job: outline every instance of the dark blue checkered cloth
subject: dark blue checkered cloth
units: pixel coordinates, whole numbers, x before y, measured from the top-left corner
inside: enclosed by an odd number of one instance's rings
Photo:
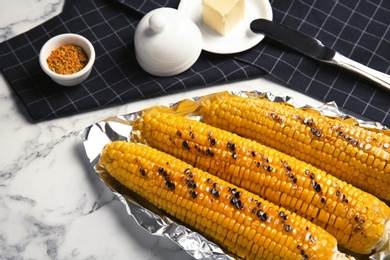
[[[202,52],[201,57],[189,70],[175,77],[162,78],[149,75],[140,68],[135,58],[133,41],[135,28],[144,14],[156,8],[164,6],[177,8],[180,0],[93,0],[73,1],[67,0],[64,10],[60,15],[29,31],[5,42],[0,45],[0,67],[12,87],[22,101],[34,121],[45,120],[118,104],[199,88],[203,88],[214,84],[249,79],[269,73],[285,82],[293,88],[324,101],[336,101],[338,105],[386,125],[390,127],[390,94],[337,69],[305,57],[266,38],[261,43],[249,50],[238,54],[224,55]],[[326,45],[355,60],[385,73],[390,73],[390,0],[356,1],[343,0],[337,1],[308,0],[296,1],[282,1],[272,0],[271,4],[274,12],[274,20],[317,38]],[[97,57],[93,70],[87,81],[77,87],[69,88],[58,86],[41,71],[37,57],[41,47],[51,37],[66,32],[78,33],[90,39],[96,49]]]

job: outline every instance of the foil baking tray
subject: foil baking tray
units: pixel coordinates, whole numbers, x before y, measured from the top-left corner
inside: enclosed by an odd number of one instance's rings
[[[289,96],[282,97],[276,96],[269,92],[247,91],[225,91],[208,95],[195,97],[164,105],[164,106],[153,107],[121,115],[110,117],[87,127],[80,132],[86,153],[92,166],[99,177],[107,187],[111,189],[113,192],[123,204],[129,216],[133,218],[139,226],[152,235],[164,237],[176,243],[195,259],[214,259],[223,260],[240,259],[226,252],[220,247],[199,234],[186,227],[183,223],[171,217],[134,193],[123,187],[106,172],[98,166],[98,163],[102,149],[108,143],[118,140],[125,140],[129,141],[140,140],[136,133],[132,129],[133,122],[145,112],[151,110],[155,110],[178,114],[189,117],[193,119],[200,120],[197,110],[206,103],[230,94],[247,97],[263,97],[275,102],[284,102],[296,107],[312,110],[323,114],[330,117],[336,117],[344,120],[348,120],[363,127],[388,133],[390,132],[388,128],[376,122],[356,118],[341,112],[334,102],[326,103],[319,107],[313,107],[308,104],[301,104]],[[358,259],[383,259],[383,256],[373,255],[365,258],[354,256]]]

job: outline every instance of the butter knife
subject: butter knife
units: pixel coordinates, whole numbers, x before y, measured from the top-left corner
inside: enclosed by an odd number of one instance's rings
[[[280,24],[264,19],[256,19],[250,23],[250,29],[254,32],[263,34],[278,42],[303,54],[310,57],[328,64],[339,66],[352,72],[358,74],[384,88],[385,90],[390,91],[390,75],[380,72],[348,58],[336,51],[323,45],[322,42],[298,31]]]

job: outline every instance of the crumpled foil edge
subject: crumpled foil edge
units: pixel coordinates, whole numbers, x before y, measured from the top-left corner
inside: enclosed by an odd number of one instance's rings
[[[101,152],[105,144],[118,140],[125,140],[130,141],[132,138],[132,124],[136,119],[140,117],[145,110],[141,110],[127,114],[111,117],[103,120],[87,127],[80,132],[86,154],[99,177],[107,187],[111,189],[125,207],[128,215],[133,217],[137,224],[150,234],[155,236],[166,237],[177,244],[190,255],[196,259],[208,259],[223,260],[240,259],[235,256],[227,254],[217,245],[196,232],[195,232],[167,216],[156,208],[141,199],[122,187],[102,169],[98,165]],[[195,119],[199,120],[196,114],[193,114],[198,106],[205,102],[210,102],[212,99],[231,94],[239,96],[250,97],[264,97],[276,102],[284,102],[293,106],[305,109],[311,109],[329,117],[335,117],[345,120],[353,120],[353,122],[363,127],[373,129],[380,131],[390,131],[386,127],[377,122],[358,119],[340,111],[335,102],[326,103],[319,107],[313,107],[307,104],[302,105],[291,97],[287,96],[282,97],[274,95],[270,92],[246,91],[225,91],[203,96],[199,96],[173,103],[161,106]],[[376,256],[372,256],[368,259],[381,259]],[[190,105],[185,103],[190,101]]]

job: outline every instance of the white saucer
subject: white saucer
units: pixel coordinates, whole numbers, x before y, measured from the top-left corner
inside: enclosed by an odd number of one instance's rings
[[[271,20],[273,19],[272,8],[268,0],[246,0],[245,5],[245,18],[238,23],[227,35],[223,36],[209,27],[203,22],[202,5],[202,0],[181,0],[181,1],[177,9],[182,12],[197,24],[202,33],[203,41],[203,45],[202,49],[214,53],[225,54],[242,52],[256,45],[264,38],[264,34],[255,34],[250,29],[250,23],[255,19],[261,18]]]

